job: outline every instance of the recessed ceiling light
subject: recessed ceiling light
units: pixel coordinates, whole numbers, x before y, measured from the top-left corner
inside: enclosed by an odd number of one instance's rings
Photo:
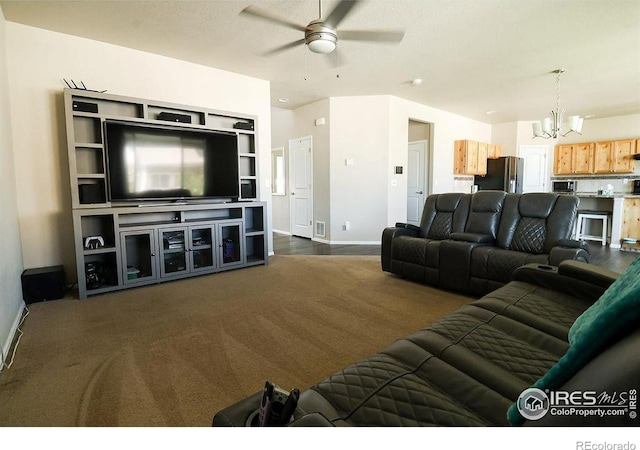
[[[283,103],[288,103],[290,99],[286,98],[283,97],[278,99],[278,102]]]
[[[496,113],[498,111],[492,110],[488,111],[486,111],[485,114],[488,115],[492,115]]]
[[[412,86],[420,86],[422,84],[423,80],[419,78],[414,78],[416,79],[412,79],[410,83],[411,83]]]

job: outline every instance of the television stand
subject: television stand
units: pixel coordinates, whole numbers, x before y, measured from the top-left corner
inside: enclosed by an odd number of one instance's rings
[[[64,96],[76,263],[80,298],[140,286],[268,263],[266,203],[260,201],[256,137],[257,117],[204,108],[74,89],[64,89]],[[110,203],[105,132],[107,121],[122,121],[152,126],[170,126],[174,129],[211,131],[236,135],[238,160],[238,197],[207,199],[150,200],[146,203]],[[169,115],[190,118],[184,122],[169,124],[165,119]],[[234,128],[237,123],[247,124],[244,128]]]

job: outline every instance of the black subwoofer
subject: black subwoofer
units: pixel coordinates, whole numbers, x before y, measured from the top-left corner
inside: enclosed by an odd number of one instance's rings
[[[23,294],[23,298],[27,304],[37,302],[64,298],[65,292],[65,279],[63,265],[23,270],[21,277]]]

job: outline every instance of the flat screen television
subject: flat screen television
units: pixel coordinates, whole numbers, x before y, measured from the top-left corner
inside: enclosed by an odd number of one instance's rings
[[[105,121],[105,129],[109,201],[113,202],[170,201],[197,199],[215,199],[227,201],[238,200],[239,189],[237,136],[233,134],[203,130],[150,125],[119,121]]]

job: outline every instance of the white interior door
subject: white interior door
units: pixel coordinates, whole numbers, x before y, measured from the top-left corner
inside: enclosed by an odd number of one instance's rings
[[[426,153],[427,141],[417,141],[408,143],[407,185],[407,223],[419,226],[426,195]]]
[[[548,160],[548,146],[544,145],[535,146],[531,145],[519,146],[519,157],[523,158],[523,193],[532,192],[545,192],[549,191]]]
[[[308,238],[312,238],[313,205],[312,204],[313,195],[312,174],[312,144],[311,137],[299,139],[289,140],[290,198],[291,235],[295,235]]]

